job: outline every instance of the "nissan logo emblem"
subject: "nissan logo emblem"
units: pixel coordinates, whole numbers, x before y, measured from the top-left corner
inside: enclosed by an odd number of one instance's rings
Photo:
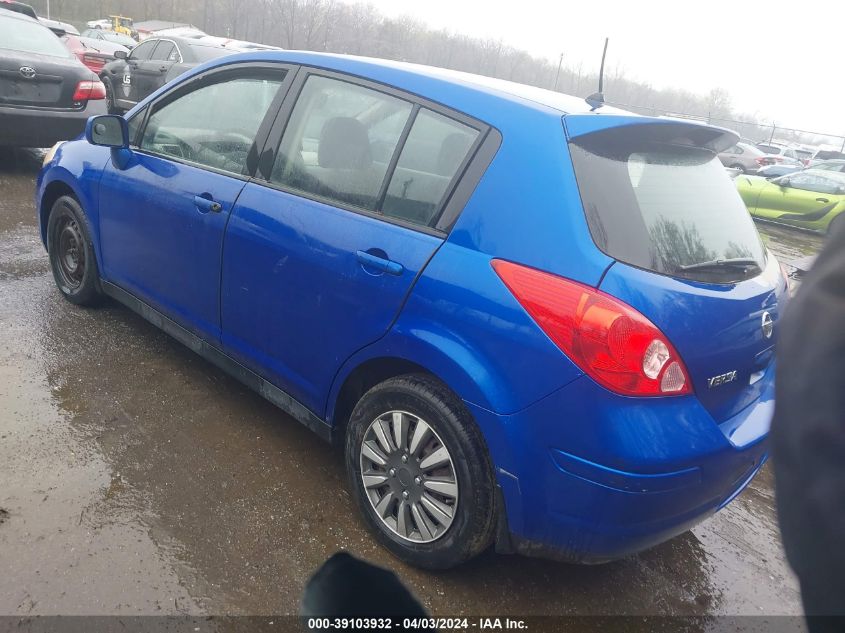
[[[36,70],[33,68],[28,66],[20,67],[19,72],[21,76],[27,79],[34,79],[36,75]]]
[[[765,339],[770,339],[773,334],[773,320],[769,312],[765,311],[762,316],[762,320],[761,324],[763,335]]]

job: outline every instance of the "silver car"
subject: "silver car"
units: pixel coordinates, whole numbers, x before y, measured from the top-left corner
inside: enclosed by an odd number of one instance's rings
[[[757,172],[761,165],[760,159],[765,156],[764,152],[749,144],[743,142],[740,142],[718,154],[718,157],[724,166],[733,169],[737,169],[742,173],[753,174]]]

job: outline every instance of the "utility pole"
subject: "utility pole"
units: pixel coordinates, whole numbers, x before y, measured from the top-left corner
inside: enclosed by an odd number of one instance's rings
[[[770,144],[773,139],[774,133],[775,133],[776,125],[777,124],[773,123],[772,128],[772,132],[770,136]]]
[[[555,77],[553,90],[557,91],[559,77],[561,69],[563,59],[564,55],[565,54],[561,53],[560,56],[556,74]]]
[[[50,0],[47,0],[46,6],[47,14],[47,19],[50,19]]]

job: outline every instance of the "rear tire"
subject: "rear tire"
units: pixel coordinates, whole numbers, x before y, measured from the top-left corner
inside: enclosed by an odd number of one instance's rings
[[[73,197],[66,195],[58,198],[51,208],[47,229],[48,251],[53,275],[57,286],[67,300],[78,305],[92,305],[97,303],[101,296],[98,270],[86,218],[79,204]]]
[[[123,112],[116,106],[115,101],[114,87],[111,81],[108,77],[101,77],[101,80],[105,87],[107,111],[110,114],[123,114]]]
[[[492,543],[495,527],[495,500],[492,470],[485,446],[473,419],[460,400],[441,382],[425,374],[410,374],[389,379],[369,390],[355,406],[346,432],[345,459],[350,488],[367,525],[381,543],[397,557],[414,566],[430,569],[447,569],[478,555]]]

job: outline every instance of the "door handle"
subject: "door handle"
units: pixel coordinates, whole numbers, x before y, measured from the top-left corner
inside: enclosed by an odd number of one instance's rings
[[[160,72],[166,72],[167,70],[167,66],[160,66],[159,69]]]
[[[816,201],[819,202],[824,203],[828,203],[830,199],[818,197],[820,198],[816,198]]]
[[[392,261],[386,258],[375,255],[368,252],[359,250],[356,254],[357,259],[363,266],[381,271],[396,276],[401,275],[404,270],[403,266],[397,262]]]
[[[194,200],[195,206],[202,212],[212,212],[217,213],[222,210],[222,205],[209,197],[207,197],[200,195],[195,195]]]

